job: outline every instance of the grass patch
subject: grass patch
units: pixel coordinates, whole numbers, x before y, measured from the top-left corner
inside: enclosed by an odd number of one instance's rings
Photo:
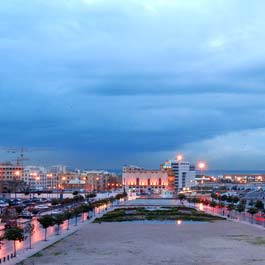
[[[249,240],[247,240],[247,242],[254,245],[263,246],[265,245],[265,237],[256,237],[256,238]]]
[[[37,253],[31,256],[32,257],[42,257],[44,255],[40,252]]]
[[[115,209],[114,211],[107,213],[100,218],[95,219],[93,223],[110,222],[118,222],[131,221],[154,220],[163,221],[170,220],[174,220],[197,221],[204,221],[209,222],[219,220],[224,220],[224,218],[219,217],[210,215],[192,208],[180,206],[181,207],[169,207],[165,209],[153,209],[141,207]]]
[[[252,237],[252,238],[248,235],[240,234],[242,235],[228,235],[224,237],[230,238],[234,240],[240,241],[244,241],[250,244],[258,246],[264,246],[265,244],[265,237]]]
[[[64,254],[61,252],[56,252],[52,255],[57,256]]]

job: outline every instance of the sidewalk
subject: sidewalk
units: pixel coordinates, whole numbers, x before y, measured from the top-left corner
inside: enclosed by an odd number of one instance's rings
[[[96,218],[103,216],[107,212],[111,211],[117,207],[117,205],[114,206],[94,216],[88,220],[84,222],[80,222],[77,226],[72,225],[69,230],[65,231],[62,231],[60,235],[55,235],[49,236],[47,241],[40,241],[34,245],[32,249],[25,249],[17,251],[17,255],[16,257],[4,262],[2,260],[1,264],[9,265],[13,265],[18,264],[24,260],[28,258],[55,243],[69,236],[77,231],[82,227],[83,227],[88,224],[93,222]]]

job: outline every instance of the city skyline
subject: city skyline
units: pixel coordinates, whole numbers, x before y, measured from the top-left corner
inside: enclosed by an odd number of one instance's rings
[[[265,169],[264,159],[265,155],[264,84],[264,48],[265,40],[263,11],[265,2],[255,0],[251,5],[238,0],[214,1],[204,0],[188,1],[151,0],[107,1],[99,0],[37,1],[29,0],[22,4],[17,0],[0,3],[0,99],[0,147],[33,147],[37,150],[24,155],[31,159],[28,164],[52,165],[61,164],[83,168],[120,168],[125,164],[135,164],[149,168],[157,168],[162,161],[173,158],[180,152],[190,161],[206,160],[210,169]],[[0,161],[15,159],[15,155],[0,150]]]

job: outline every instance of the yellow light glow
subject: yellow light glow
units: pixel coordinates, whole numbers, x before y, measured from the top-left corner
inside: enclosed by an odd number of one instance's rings
[[[183,160],[183,156],[179,154],[178,156],[177,154],[177,161],[182,161]]]
[[[205,169],[206,168],[206,164],[203,162],[199,162],[198,164],[198,168],[201,170]]]

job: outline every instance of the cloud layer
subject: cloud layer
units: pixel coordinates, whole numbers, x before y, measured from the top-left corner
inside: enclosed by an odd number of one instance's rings
[[[0,3],[0,127],[1,146],[36,146],[53,149],[50,153],[35,154],[32,159],[44,164],[65,163],[83,167],[119,167],[126,163],[140,163],[149,167],[157,167],[160,162],[173,156],[179,150],[185,150],[190,159],[207,159],[216,168],[233,168],[245,165],[245,160],[240,156],[244,143],[252,147],[248,150],[252,158],[248,160],[249,168],[262,167],[254,161],[262,156],[263,150],[255,151],[261,139],[260,132],[265,126],[264,48],[265,40],[263,11],[265,7],[264,1],[255,1],[251,4],[238,0],[215,1],[205,0],[184,1],[178,0],[104,0],[29,0],[22,4],[19,0]],[[212,155],[211,151],[220,137],[225,139],[228,146],[233,145],[234,141],[230,136],[235,134],[238,142],[229,156],[221,143],[218,147],[218,157]],[[250,138],[245,138],[244,131],[254,131]],[[199,145],[209,148],[207,152],[201,152]],[[0,158],[4,159],[6,154],[2,153]]]

